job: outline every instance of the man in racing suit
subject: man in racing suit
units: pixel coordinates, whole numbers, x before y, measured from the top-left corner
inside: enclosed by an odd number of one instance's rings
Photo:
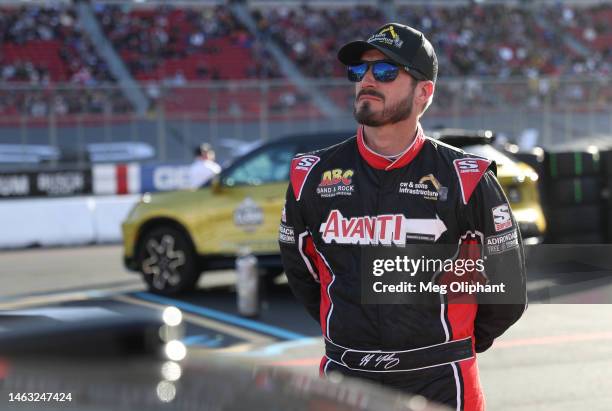
[[[425,136],[418,120],[432,100],[437,72],[437,60],[431,45],[419,31],[396,23],[384,25],[367,40],[349,43],[340,50],[338,57],[347,67],[349,79],[356,83],[355,117],[359,125],[356,135],[337,145],[315,152],[296,156],[291,163],[290,182],[281,221],[279,241],[283,263],[290,286],[296,297],[320,324],[326,346],[320,369],[323,376],[334,371],[415,393],[458,410],[483,410],[484,406],[475,353],[483,352],[509,327],[520,318],[526,306],[525,271],[521,237],[507,200],[495,176],[495,165],[492,161],[471,155]],[[452,244],[458,257],[482,259],[485,271],[471,273],[461,281],[491,284],[505,282],[513,296],[499,299],[462,295],[461,304],[452,304],[449,295],[439,294],[437,304],[363,304],[362,289],[366,249],[400,252],[424,244]],[[443,276],[431,281],[446,282]]]

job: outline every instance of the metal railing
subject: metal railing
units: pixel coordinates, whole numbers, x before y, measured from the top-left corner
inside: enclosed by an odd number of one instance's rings
[[[0,144],[41,144],[59,148],[63,151],[80,152],[90,143],[131,142],[145,142],[155,147],[157,161],[189,161],[192,156],[192,148],[204,140],[218,147],[220,157],[231,156],[235,142],[275,138],[289,133],[355,129],[355,124],[352,116],[353,86],[343,79],[310,80],[311,86],[319,89],[341,108],[341,115],[331,120],[322,115],[320,108],[289,82],[282,80],[192,83],[174,82],[141,84],[142,91],[150,101],[150,111],[144,115],[136,114],[119,89],[111,86],[85,88],[72,85],[39,86],[0,84]],[[606,77],[583,78],[493,79],[479,78],[441,79],[436,86],[434,102],[421,120],[427,129],[435,127],[490,128],[514,140],[527,130],[537,133],[539,145],[549,146],[584,136],[612,135],[612,82]]]

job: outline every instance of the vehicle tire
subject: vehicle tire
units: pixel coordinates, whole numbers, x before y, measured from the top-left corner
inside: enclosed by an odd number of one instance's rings
[[[165,295],[172,295],[193,290],[200,276],[200,272],[197,261],[197,256],[190,240],[181,230],[170,226],[161,226],[152,229],[143,234],[138,250],[138,262],[141,274],[150,292]]]
[[[605,234],[606,234],[605,238],[607,243],[612,243],[612,205],[610,201],[605,202],[607,206],[606,213]]]
[[[564,207],[558,207],[551,210],[547,218],[550,233],[554,239],[564,235],[569,235],[591,233],[599,233],[603,231],[602,222],[603,224],[602,209],[599,205],[580,205],[582,206]]]
[[[608,150],[600,153],[601,157],[602,167],[603,174],[608,176],[609,179],[612,174],[612,150]]]
[[[602,184],[604,187],[602,194],[602,198],[608,203],[606,203],[608,209],[612,209],[610,206],[612,201],[612,175],[607,175],[609,176],[604,176],[605,181]]]
[[[599,175],[600,169],[600,162],[599,153],[592,153],[585,151],[576,151],[574,152],[569,152],[547,153],[545,159],[545,166],[547,177],[554,179],[561,177],[590,176]]]
[[[549,185],[548,204],[560,206],[567,205],[594,204],[599,204],[602,193],[602,185],[601,180],[597,177],[584,177],[582,178],[576,177],[574,178],[567,178],[551,181]]]
[[[584,233],[580,234],[574,234],[562,235],[556,238],[554,243],[563,244],[601,244],[605,242],[605,239],[603,233]]]

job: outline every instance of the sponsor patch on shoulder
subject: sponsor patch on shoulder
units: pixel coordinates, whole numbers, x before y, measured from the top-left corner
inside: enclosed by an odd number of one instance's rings
[[[489,160],[477,158],[464,158],[454,160],[453,163],[458,176],[461,190],[463,203],[467,204],[478,183],[492,162]]]
[[[310,172],[320,160],[319,156],[309,155],[305,155],[294,158],[291,163],[290,178],[296,200],[299,201],[302,193],[303,187]]]
[[[485,239],[486,250],[488,255],[495,254],[499,254],[518,247],[519,246],[518,239],[518,234],[517,229],[510,230],[510,232],[487,237]]]
[[[492,215],[495,227],[496,232],[502,231],[508,228],[512,227],[512,221],[510,211],[508,204],[503,204],[492,208]]]
[[[324,198],[331,198],[338,195],[349,196],[354,192],[354,184],[352,184],[354,173],[353,169],[342,170],[344,169],[334,169],[330,170],[324,171],[321,178],[321,181],[316,190],[317,194]]]

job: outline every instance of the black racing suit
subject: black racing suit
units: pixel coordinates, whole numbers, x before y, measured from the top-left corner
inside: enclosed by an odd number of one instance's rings
[[[326,344],[326,354],[321,363],[321,373],[326,374],[332,370],[351,376],[363,378],[423,396],[457,409],[474,410],[484,409],[484,398],[480,386],[475,352],[485,351],[507,329],[520,318],[526,307],[525,270],[521,236],[507,200],[495,176],[495,164],[424,136],[419,124],[414,142],[401,157],[393,161],[375,153],[364,144],[363,127],[359,128],[357,135],[339,144],[316,152],[296,156],[291,164],[290,181],[281,223],[279,240],[283,264],[291,288],[297,298],[320,324]],[[361,282],[363,247],[384,248],[387,252],[426,243],[456,245],[457,250],[465,244],[476,245],[484,261],[485,273],[472,281],[484,283],[502,282],[498,274],[505,268],[504,279],[514,292],[511,303],[493,304],[468,295],[462,304],[452,304],[443,295],[437,305],[388,304],[362,304]],[[386,354],[406,351],[413,357],[401,359],[403,370],[391,372],[386,368],[396,366],[395,353],[383,358],[367,356],[378,351]],[[409,221],[428,222],[415,225]]]

